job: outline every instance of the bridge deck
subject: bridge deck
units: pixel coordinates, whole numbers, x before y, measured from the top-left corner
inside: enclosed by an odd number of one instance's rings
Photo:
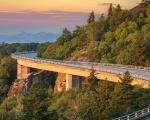
[[[86,62],[70,61],[57,60],[45,59],[37,57],[37,53],[33,52],[31,53],[17,53],[12,55],[12,57],[16,59],[18,58],[30,60],[35,61],[39,61],[43,63],[47,63],[61,65],[73,67],[80,68],[91,69],[92,67],[97,71],[101,71],[105,72],[112,73],[116,74],[121,75],[126,71],[128,70],[133,77],[145,80],[150,81],[150,68],[148,67],[136,66],[138,67],[134,66],[122,65],[108,64],[96,63]]]

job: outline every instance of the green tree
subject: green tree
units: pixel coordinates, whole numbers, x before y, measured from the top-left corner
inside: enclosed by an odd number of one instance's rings
[[[57,45],[62,45],[66,42],[72,39],[72,33],[66,28],[64,28],[62,34],[58,39],[56,42],[59,44]]]
[[[97,89],[98,96],[97,94],[98,103],[97,103],[99,107],[99,110],[98,117],[99,115],[98,119],[102,120],[106,120],[111,119],[108,115],[108,109],[110,105],[109,102],[110,98],[111,100],[111,95],[114,89],[114,84],[108,81],[107,80],[107,79],[104,80],[99,82]]]
[[[134,101],[133,98],[134,100],[134,95],[133,88],[131,84],[131,83],[133,79],[130,75],[131,74],[127,71],[126,71],[123,76],[124,77],[120,77],[120,83],[119,83],[115,86],[114,91],[112,94],[112,98],[110,100],[110,108],[108,108],[109,110],[108,115],[112,117],[110,118],[121,116],[123,114],[127,114],[131,112],[132,112],[132,110],[130,106],[132,105]]]
[[[89,83],[89,90],[94,91],[96,91],[96,87],[98,84],[99,79],[94,75],[96,74],[94,69],[92,67],[92,69],[89,76],[88,75],[87,79]]]
[[[12,59],[9,57],[5,57],[1,59],[0,64],[0,79],[4,79],[4,81],[7,85],[11,85],[13,80],[15,79],[16,75],[16,61]]]
[[[8,97],[1,103],[0,108],[0,119],[3,120],[22,120],[22,109],[23,107],[22,102],[23,96],[21,95],[16,95],[18,96]]]
[[[111,17],[113,13],[113,7],[112,3],[111,3],[108,10],[108,17]]]
[[[36,81],[36,83],[35,81],[30,89],[29,93],[26,94],[23,101],[23,115],[24,119],[37,120],[44,120],[48,118],[48,114],[47,110],[48,108],[47,104],[48,104],[46,99],[48,95],[47,89],[45,87],[44,83],[39,81]]]
[[[87,55],[91,62],[97,61],[98,63],[97,59],[98,61],[99,56],[98,51],[98,47],[97,42],[93,41],[95,42],[91,42],[88,47],[87,51]]]
[[[121,7],[120,4],[118,4],[115,9],[115,11],[120,12],[121,11]]]
[[[114,10],[112,16],[108,19],[109,27],[109,31],[115,31],[115,30],[118,26],[119,25],[123,22],[129,21],[130,17],[130,15],[128,11],[124,10],[123,10],[119,12]]]
[[[89,16],[88,21],[88,23],[91,23],[95,22],[95,15],[93,11],[92,11]]]
[[[135,42],[134,40],[130,47],[131,51],[132,59],[133,62],[131,63],[134,65],[136,65],[139,66],[137,65],[141,66],[145,64],[145,58],[144,53],[146,52],[145,49],[146,47],[147,49],[146,45],[147,46],[145,43],[145,41],[143,35],[139,33],[140,34],[137,34]]]
[[[145,23],[145,16],[143,12],[142,12],[138,14],[140,15],[139,16],[137,20],[138,27],[141,28]]]

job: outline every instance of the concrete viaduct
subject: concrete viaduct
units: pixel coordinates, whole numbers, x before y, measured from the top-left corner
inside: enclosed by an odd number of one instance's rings
[[[150,69],[149,67],[133,66],[120,65],[108,64],[94,63],[86,62],[70,61],[54,60],[39,58],[37,57],[37,53],[35,52],[28,52],[24,53],[18,53],[12,54],[12,58],[16,59],[17,61],[17,79],[25,79],[27,78],[29,73],[30,73],[30,68],[34,68],[43,70],[55,72],[62,73],[66,74],[66,90],[73,88],[71,87],[76,87],[80,85],[81,83],[79,77],[85,77],[89,76],[92,67],[96,72],[96,76],[100,79],[106,80],[114,82],[118,82],[119,80],[119,76],[123,75],[124,72],[128,70],[133,78],[132,86],[133,85],[139,85],[146,88],[150,86]]]

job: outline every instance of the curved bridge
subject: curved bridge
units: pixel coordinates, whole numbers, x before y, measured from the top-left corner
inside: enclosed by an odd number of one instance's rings
[[[79,76],[88,77],[92,68],[96,70],[96,76],[100,79],[106,80],[114,82],[118,82],[119,80],[119,76],[123,75],[124,72],[128,70],[133,78],[134,79],[132,83],[134,85],[139,85],[143,87],[149,87],[150,85],[150,69],[149,67],[135,66],[121,65],[107,64],[95,63],[87,62],[69,61],[55,60],[45,59],[37,57],[37,53],[35,52],[31,52],[27,53],[20,53],[12,54],[12,58],[16,59],[18,64],[17,74],[17,78],[19,79],[23,79],[27,78],[27,77],[30,72],[30,68],[34,68],[44,70],[56,72],[61,73],[65,73],[66,75],[66,90],[71,89],[73,86],[74,80],[76,81],[76,85],[78,85],[80,84],[80,80],[76,78]]]

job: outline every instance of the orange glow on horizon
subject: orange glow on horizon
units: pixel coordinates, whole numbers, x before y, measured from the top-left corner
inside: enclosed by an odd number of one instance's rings
[[[108,6],[101,6],[97,4],[106,3],[106,0],[77,0],[73,1],[69,0],[54,0],[56,1],[50,0],[16,0],[0,0],[0,10],[7,10],[11,11],[24,10],[43,11],[51,10],[64,11],[70,11],[87,12],[94,11],[98,13],[101,12],[106,12]],[[141,0],[107,0],[108,3],[112,3],[119,4],[125,8],[129,8],[140,2]]]

